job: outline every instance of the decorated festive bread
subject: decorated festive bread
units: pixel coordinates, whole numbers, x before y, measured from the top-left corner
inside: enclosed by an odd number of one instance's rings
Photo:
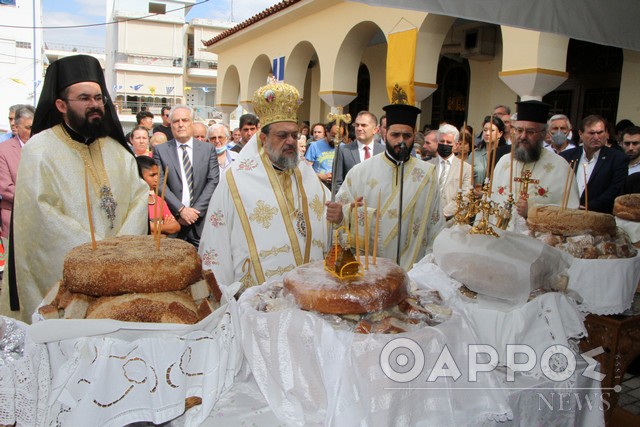
[[[625,195],[619,196],[614,201],[613,215],[622,219],[636,222],[640,222],[640,194],[629,194]]]
[[[180,239],[163,239],[160,251],[156,250],[153,236],[121,236],[98,241],[96,249],[92,249],[91,243],[83,244],[69,251],[64,261],[63,270],[63,281],[69,291],[94,296],[114,296],[129,293],[147,293],[182,290],[201,279],[202,275],[201,260],[194,246]]]
[[[558,206],[534,206],[529,209],[527,222],[530,231],[534,232],[549,233],[564,236],[571,236],[584,234],[599,235],[606,235],[615,236],[617,228],[613,215],[596,212],[565,208],[563,209]]]
[[[89,305],[86,316],[87,319],[112,319],[124,321],[140,322],[194,324],[199,320],[195,303],[187,292],[172,292],[148,293],[134,293],[110,297],[99,298]]]
[[[360,276],[341,278],[328,271],[324,267],[324,261],[318,261],[300,266],[285,275],[283,282],[285,293],[291,294],[302,309],[328,314],[356,314],[369,313],[386,309],[396,305],[407,297],[409,280],[407,275],[402,268],[392,261],[384,258],[377,258],[375,266],[370,260],[367,271],[362,267],[364,274]]]

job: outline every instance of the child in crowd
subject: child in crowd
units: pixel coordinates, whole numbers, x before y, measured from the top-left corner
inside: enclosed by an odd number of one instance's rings
[[[158,187],[159,175],[159,167],[152,157],[145,156],[141,156],[136,158],[137,163],[140,176],[150,187],[148,199],[148,214],[150,222],[150,230],[153,235],[156,229],[156,211],[162,219],[158,224],[162,234],[171,235],[179,232],[181,227],[174,217],[171,213],[168,206],[165,201],[157,197],[155,191]],[[161,202],[161,206],[156,204]]]

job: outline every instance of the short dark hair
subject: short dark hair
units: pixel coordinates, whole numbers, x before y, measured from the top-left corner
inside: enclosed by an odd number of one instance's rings
[[[136,157],[136,160],[138,168],[139,175],[142,179],[143,175],[143,171],[145,170],[149,170],[154,166],[158,166],[157,162],[152,158],[152,157],[144,155],[146,156],[140,156]]]
[[[149,118],[153,119],[154,118],[154,114],[149,111],[141,111],[136,114],[136,120],[139,125],[144,118]]]
[[[584,132],[587,126],[591,126],[599,122],[602,122],[607,129],[608,132],[608,124],[607,120],[603,117],[602,116],[593,114],[594,115],[589,115],[584,118],[581,122],[579,130],[582,132]]]
[[[239,128],[241,128],[246,125],[260,126],[259,125],[260,122],[259,119],[256,115],[249,113],[245,114],[243,114],[239,119]]]
[[[128,138],[130,141],[135,131],[140,130],[142,130],[146,132],[148,136],[148,129],[140,125],[138,125],[134,127],[128,135],[129,135]]]
[[[624,135],[636,135],[640,134],[640,126],[637,126],[633,125],[635,126],[630,126],[624,129],[622,133],[622,138],[624,138]]]
[[[161,115],[164,115],[165,111],[170,111],[171,109],[171,107],[169,106],[163,106],[161,109]]]

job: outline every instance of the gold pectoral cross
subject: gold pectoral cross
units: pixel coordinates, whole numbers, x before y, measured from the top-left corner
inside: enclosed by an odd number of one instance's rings
[[[327,117],[328,120],[331,121],[335,120],[337,128],[337,135],[334,139],[334,143],[337,147],[342,140],[341,128],[340,125],[342,121],[346,124],[351,123],[351,118],[350,114],[342,114],[343,107],[336,107],[337,113],[329,113]]]
[[[529,199],[528,190],[529,183],[538,184],[540,181],[536,179],[531,179],[532,171],[527,169],[522,171],[521,176],[514,178],[514,182],[522,183],[522,187],[520,193],[520,197],[523,201]]]

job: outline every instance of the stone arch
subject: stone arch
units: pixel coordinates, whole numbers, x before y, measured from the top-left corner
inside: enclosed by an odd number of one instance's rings
[[[330,93],[322,93],[321,97],[331,106],[346,105],[357,95],[357,81],[358,71],[361,63],[364,50],[371,43],[375,35],[384,41],[384,34],[381,29],[376,23],[369,21],[362,21],[352,26],[343,38],[335,56],[332,69],[327,69],[328,64],[320,59],[320,63],[321,67],[324,71],[321,76],[321,88],[331,88]]]
[[[253,112],[252,100],[254,92],[259,88],[267,83],[268,77],[272,75],[272,68],[271,61],[266,54],[261,54],[256,57],[250,69],[246,85],[242,88],[241,95],[241,104],[248,112]]]
[[[302,104],[299,109],[298,115],[301,120],[305,120],[310,117],[311,105],[314,100],[317,105],[317,87],[319,79],[317,75],[314,78],[313,68],[317,65],[318,59],[316,50],[312,43],[308,41],[303,41],[296,44],[291,51],[286,61],[285,70],[285,81],[298,89],[302,98]]]
[[[240,83],[239,72],[235,65],[230,65],[225,71],[221,79],[219,78],[220,85],[218,85],[218,92],[220,101],[218,105],[224,111],[228,107],[232,110],[237,108],[240,91]]]
[[[437,75],[440,56],[445,39],[451,27],[455,21],[454,17],[445,16],[433,14],[428,14],[421,24],[418,30],[416,52],[415,74],[416,90],[416,101],[422,101],[433,93],[437,88]]]

